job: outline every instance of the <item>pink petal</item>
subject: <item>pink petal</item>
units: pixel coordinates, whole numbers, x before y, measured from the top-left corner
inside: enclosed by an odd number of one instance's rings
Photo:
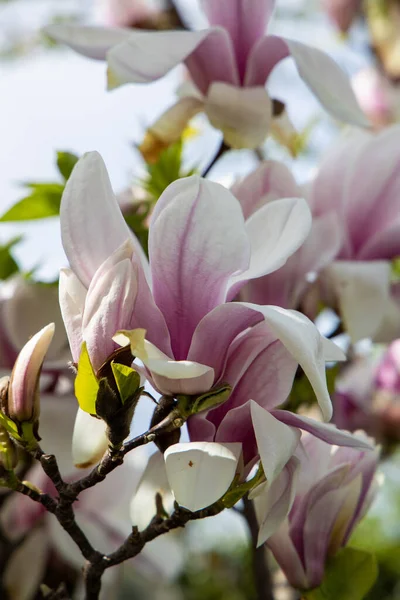
[[[300,589],[307,589],[307,581],[303,565],[289,534],[289,527],[288,522],[284,522],[276,533],[275,533],[267,540],[267,544],[279,566],[283,571],[289,582],[293,587]]]
[[[53,24],[44,28],[44,32],[51,38],[59,43],[65,44],[77,52],[90,58],[101,60],[105,60],[108,50],[114,46],[120,43],[131,35],[130,29],[99,27],[95,27],[66,24]]]
[[[226,303],[215,308],[209,313],[204,316],[195,329],[188,354],[188,360],[196,361],[210,366],[214,368],[216,382],[222,376],[230,346],[237,335],[261,321],[262,317],[254,311],[241,306],[235,303]]]
[[[323,423],[311,418],[305,416],[301,416],[285,410],[273,410],[272,413],[276,418],[290,426],[297,427],[310,433],[320,439],[330,444],[334,444],[340,446],[344,446],[353,448],[368,449],[372,448],[371,444],[360,437],[345,431],[337,429],[335,425],[328,423]]]
[[[193,176],[176,181],[170,185],[158,201],[150,227],[149,240],[149,250],[155,301],[165,317],[170,333],[174,357],[178,360],[186,358],[194,330],[201,319],[216,306],[225,301],[227,282],[236,271],[248,268],[250,245],[246,234],[240,205],[230,192],[218,184]]]
[[[137,282],[131,261],[126,258],[115,265],[110,266],[110,260],[105,262],[96,273],[88,290],[82,324],[83,328],[83,337],[87,344],[88,351],[93,368],[96,372],[109,356],[117,347],[112,338],[119,329],[130,329],[137,288]]]
[[[229,146],[236,149],[247,148],[254,149],[263,143],[268,134],[272,117],[272,106],[270,98],[263,86],[245,88],[223,82],[219,81],[212,83],[208,91],[205,106],[205,111],[211,124],[217,129],[222,131],[225,143]]]
[[[245,87],[250,87],[264,85],[271,72],[278,62],[289,56],[289,51],[287,45],[283,39],[277,36],[268,35],[258,40],[252,48],[248,58],[244,82]]]
[[[250,470],[249,469],[259,454],[251,414],[251,401],[248,400],[245,404],[227,411],[221,422],[216,430],[215,436],[215,440],[222,443],[227,442],[239,442],[242,444],[243,458],[246,470]],[[207,417],[212,416],[212,410]],[[207,422],[211,424],[208,419]]]
[[[192,31],[135,32],[125,41],[112,48],[109,52],[107,57],[109,68],[109,86],[114,87],[128,83],[146,83],[160,78],[169,72],[172,68],[185,61],[195,83],[202,93],[206,93],[209,85],[214,80],[223,81],[237,85],[239,81],[232,45],[227,32],[220,28],[212,28],[206,30]],[[218,61],[212,59],[216,55],[220,57]]]
[[[241,205],[245,219],[247,219],[263,205],[270,201],[282,198],[301,197],[300,190],[291,172],[283,163],[277,161],[270,160],[261,162],[260,166],[240,181],[234,184],[231,189],[232,192],[239,201]]]
[[[259,38],[263,36],[274,8],[275,0],[217,0],[201,0],[202,7],[206,14],[211,25],[218,25],[227,30],[233,43],[237,62],[241,79],[243,79],[248,55],[252,47]]]
[[[60,211],[61,231],[63,246],[72,269],[84,285],[88,287],[92,277],[100,265],[127,239],[131,240],[144,265],[146,261],[142,248],[127,226],[125,222],[112,189],[105,165],[100,155],[96,152],[90,152],[83,156],[76,165],[63,193]]]

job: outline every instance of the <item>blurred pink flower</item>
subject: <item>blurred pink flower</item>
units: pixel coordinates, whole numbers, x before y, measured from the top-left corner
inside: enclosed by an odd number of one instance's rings
[[[352,86],[361,107],[368,118],[377,130],[389,125],[395,121],[394,100],[389,81],[376,68],[368,67],[360,70],[352,79]]]
[[[299,453],[300,467],[297,480],[296,493],[288,518],[267,541],[267,545],[292,586],[299,589],[310,589],[320,585],[324,575],[327,559],[348,543],[351,534],[368,509],[373,499],[376,488],[375,476],[378,460],[378,451],[373,449],[360,451],[350,448],[335,448],[310,435],[303,440],[303,451]],[[259,496],[255,498],[256,512],[262,510],[265,498]],[[278,481],[270,490],[270,503],[280,487]]]
[[[351,26],[361,6],[361,0],[322,0],[325,9],[332,23],[343,33],[347,33]]]

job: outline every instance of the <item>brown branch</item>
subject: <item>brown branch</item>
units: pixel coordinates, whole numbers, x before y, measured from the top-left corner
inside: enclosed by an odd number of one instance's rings
[[[267,553],[265,544],[257,549],[257,542],[259,527],[256,516],[253,502],[246,497],[243,498],[244,506],[243,514],[248,524],[252,542],[252,561],[254,581],[256,592],[256,596],[258,600],[274,600],[273,583],[269,567]]]
[[[101,578],[105,570],[110,567],[120,564],[125,561],[138,555],[147,543],[164,534],[175,529],[183,527],[190,521],[205,518],[216,515],[225,508],[222,502],[218,502],[207,508],[194,512],[185,509],[175,504],[175,509],[171,516],[164,519],[156,515],[145,529],[140,532],[134,527],[131,534],[119,548],[111,554],[103,556],[96,561],[87,563],[84,570],[84,574],[86,589],[86,600],[97,600],[101,589]]]
[[[230,147],[226,145],[224,141],[222,141],[218,150],[216,154],[212,160],[203,172],[202,177],[206,177],[206,176],[219,159],[228,151],[230,150]]]
[[[49,512],[55,514],[57,507],[57,501],[49,495],[38,490],[34,489],[22,482],[18,481],[13,489],[15,491],[27,496],[36,502],[40,503]]]

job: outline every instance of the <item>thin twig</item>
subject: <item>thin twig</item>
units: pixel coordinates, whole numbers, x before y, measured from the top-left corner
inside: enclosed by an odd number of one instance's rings
[[[230,148],[230,147],[226,145],[224,141],[222,141],[220,146],[216,154],[208,166],[207,166],[202,175],[204,178],[209,173],[212,168],[216,163],[222,156],[224,154],[231,149]]]

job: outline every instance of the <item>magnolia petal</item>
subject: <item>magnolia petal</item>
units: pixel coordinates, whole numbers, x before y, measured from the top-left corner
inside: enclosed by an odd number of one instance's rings
[[[225,301],[227,284],[233,273],[248,268],[250,253],[250,244],[245,230],[243,216],[238,201],[222,185],[195,176],[178,180],[170,185],[158,200],[151,222],[149,236],[149,251],[152,274],[154,300],[164,315],[171,337],[171,344],[174,355],[177,360],[186,358],[194,331],[200,320],[216,306]]]
[[[306,576],[302,562],[290,536],[288,519],[281,524],[279,529],[267,540],[267,544],[279,566],[283,571],[289,582],[295,589],[307,589],[308,587]]]
[[[330,423],[322,423],[306,416],[301,416],[285,410],[274,409],[271,413],[280,421],[290,426],[298,428],[307,431],[316,437],[330,444],[341,446],[371,450],[375,447],[364,438],[343,430],[337,429],[336,426]]]
[[[259,452],[264,472],[268,483],[270,484],[275,480],[294,453],[299,442],[301,435],[300,431],[296,428],[288,427],[276,419],[271,413],[252,401],[251,404],[251,414]]]
[[[288,46],[283,39],[277,36],[268,35],[259,39],[254,45],[249,54],[247,62],[244,84],[247,87],[260,86],[264,86],[266,81],[274,67],[283,59],[289,56]]]
[[[172,492],[169,485],[165,466],[164,457],[160,452],[156,452],[148,460],[147,464],[139,482],[137,489],[132,499],[130,507],[130,513],[132,524],[143,530],[150,522],[156,512],[155,496],[158,492],[161,496],[163,501],[163,505],[167,512],[172,512],[174,501]]]
[[[262,162],[257,168],[244,178],[232,186],[231,191],[239,201],[241,205],[245,219],[247,219],[263,205],[270,201],[282,198],[292,198],[301,197],[300,190],[291,172],[286,165],[280,162],[271,160],[267,160]]]
[[[269,326],[303,369],[313,388],[322,412],[325,421],[329,421],[332,415],[332,406],[326,382],[324,348],[322,337],[314,323],[302,314],[293,310],[287,310],[274,306],[262,306],[246,303],[240,303],[259,311],[263,314]]]
[[[166,394],[195,394],[207,391],[210,389],[214,381],[214,371],[211,367],[192,361],[187,360],[177,361],[171,359],[157,348],[154,344],[145,339],[145,330],[140,329],[130,331],[122,330],[112,339],[121,345],[126,345],[127,341],[131,346],[131,350],[133,355],[140,359],[150,372],[152,376],[153,382],[160,392]]]
[[[294,60],[300,76],[317,97],[324,108],[335,117],[345,122],[362,127],[370,127],[369,122],[359,105],[348,78],[335,61],[322,51],[296,41],[286,39],[285,41]]]
[[[310,232],[312,221],[311,213],[305,200],[297,198],[286,198],[266,204],[256,211],[246,222],[246,228],[252,247],[251,259],[249,269],[243,273],[232,278],[232,286],[239,282],[257,278],[268,274],[282,267],[290,256],[299,248]]]
[[[95,27],[65,24],[54,24],[45,27],[43,31],[51,38],[59,43],[65,44],[77,52],[90,58],[101,60],[105,60],[107,53],[109,49],[127,39],[131,34],[131,30],[120,28]]]
[[[233,43],[240,74],[243,76],[249,52],[256,41],[264,35],[275,4],[274,0],[217,0],[202,0],[201,5],[208,18],[210,25],[217,25],[222,27],[227,30]]]
[[[108,440],[106,434],[106,426],[105,422],[92,416],[78,408],[72,439],[72,456],[74,464],[78,468],[86,468],[95,464],[100,460],[107,449],[108,445]]]
[[[300,462],[294,455],[289,461],[275,481],[270,484],[266,482],[262,484],[262,488],[254,499],[254,503],[257,517],[260,527],[257,542],[257,548],[267,541],[277,530],[289,513],[295,497],[297,478],[300,466]]]
[[[96,152],[91,152],[84,155],[75,166],[63,193],[60,210],[61,231],[63,246],[72,269],[83,284],[88,287],[95,272],[100,266],[113,252],[119,248],[124,240],[130,239],[145,268],[147,260],[139,243],[126,224],[111,186],[106,167],[100,155]]]
[[[83,339],[82,336],[82,320],[87,290],[73,272],[69,269],[64,268],[60,270],[59,285],[59,299],[61,311],[71,350],[73,360],[76,364],[79,359]]]
[[[147,131],[144,139],[139,148],[146,162],[153,163],[157,161],[161,152],[167,148],[173,143],[178,141],[182,135],[189,121],[203,109],[203,101],[193,97],[184,97],[171,107],[167,109]]]
[[[3,584],[7,597],[20,600],[33,600],[36,596],[40,585],[45,574],[49,551],[50,549],[48,537],[44,528],[38,528],[30,532],[22,544],[18,546],[9,559],[3,576]]]
[[[82,324],[83,330],[83,338],[86,343],[92,366],[95,372],[99,369],[115,349],[115,344],[112,338],[116,331],[122,328],[130,328],[137,289],[137,281],[131,261],[127,258],[112,266],[113,256],[96,271],[88,290]]]
[[[190,31],[132,32],[129,38],[111,49],[108,53],[107,58],[109,69],[109,88],[114,88],[127,83],[146,83],[160,78],[167,74],[172,68],[185,61],[197,86],[204,93],[207,89],[209,82],[215,79],[221,79],[234,83],[238,83],[238,77],[231,44],[227,32],[220,28],[213,28],[200,31]],[[213,51],[219,55],[220,61],[212,60]]]
[[[164,456],[168,480],[177,502],[182,506],[192,511],[200,510],[209,506],[221,498],[229,488],[234,478],[241,453],[241,443],[224,444],[224,445],[212,442],[194,442],[175,444],[167,449]]]
[[[44,359],[53,337],[55,328],[53,322],[42,329],[31,338],[25,345],[20,352],[14,365],[10,380],[8,395],[8,412],[10,417],[14,418],[18,421],[29,421],[38,417],[40,408],[38,398],[38,384],[40,373]]]
[[[389,297],[390,271],[390,263],[385,261],[362,262],[358,261],[336,261],[326,269],[326,273],[338,299],[341,315],[345,328],[354,342],[367,337],[373,337],[379,327],[385,313]]]
[[[268,134],[272,116],[272,103],[264,87],[241,88],[230,84],[219,82],[213,82],[209,89],[205,104],[205,111],[211,124],[217,129],[222,131],[225,143],[229,146],[236,149],[246,148],[255,149],[263,143]]]
[[[352,515],[347,512],[351,506],[354,510],[357,500],[357,487],[354,486],[354,481],[349,484],[340,486],[338,489],[334,489],[321,496],[310,508],[305,520],[303,533],[304,553],[304,560],[308,583],[310,587],[317,587],[322,581],[325,570],[325,564],[328,557],[328,552],[330,544],[335,540],[330,538],[335,534],[335,526],[338,530],[345,528]],[[343,509],[344,513],[340,514]]]

